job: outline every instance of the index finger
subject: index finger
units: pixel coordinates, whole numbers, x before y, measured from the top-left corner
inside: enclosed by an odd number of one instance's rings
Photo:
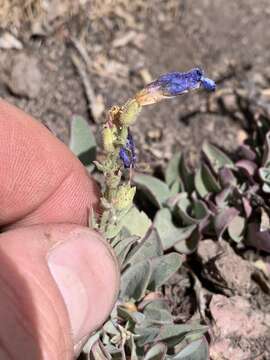
[[[53,223],[66,222],[87,225],[87,212],[90,207],[96,207],[98,203],[98,192],[97,187],[77,158],[71,153],[69,149],[49,132],[43,125],[15,107],[1,100],[0,105],[0,212],[0,225],[9,225],[13,223],[17,225],[28,225],[42,223]]]

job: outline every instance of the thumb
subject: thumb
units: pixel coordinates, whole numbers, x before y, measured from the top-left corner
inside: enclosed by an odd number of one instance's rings
[[[109,247],[99,234],[89,229],[75,225],[39,225],[11,230],[0,235],[0,261],[1,265],[0,278],[0,359],[18,359],[23,355],[29,360],[43,359],[56,360],[69,360],[74,358],[74,353],[79,353],[81,346],[89,335],[106,320],[115,302],[119,284],[119,275],[117,263]]]

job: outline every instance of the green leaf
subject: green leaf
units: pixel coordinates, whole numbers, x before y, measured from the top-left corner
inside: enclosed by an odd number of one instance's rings
[[[167,348],[166,344],[162,343],[157,343],[148,350],[144,358],[144,360],[164,360],[167,352]]]
[[[236,215],[229,224],[228,227],[228,233],[231,239],[237,243],[239,243],[243,238],[244,231],[246,223],[245,218],[243,218],[242,216]]]
[[[71,136],[69,146],[71,150],[79,159],[84,165],[92,169],[94,168],[93,164],[92,164],[96,157],[96,142],[95,137],[92,132],[86,120],[79,116],[75,116],[72,120],[71,125]]]
[[[206,220],[209,215],[209,212],[204,202],[199,200],[195,200],[191,202],[185,194],[183,192],[183,196],[179,197],[179,198],[176,204],[175,209],[176,215],[178,215],[182,220],[184,224],[188,225],[199,224],[204,220]]]
[[[129,267],[123,274],[121,278],[120,293],[120,299],[132,299],[136,301],[141,299],[145,294],[146,289],[148,285],[151,275],[151,267],[149,261],[144,261]]]
[[[168,360],[208,360],[209,356],[208,344],[205,338],[204,337],[202,338],[192,342],[189,344],[182,350],[176,354],[172,356],[168,356]]]
[[[149,324],[144,324],[144,323],[139,326],[135,326],[135,334],[140,336],[137,339],[137,345],[141,347],[145,345],[146,344],[154,342],[154,341],[159,333],[160,329],[160,327],[158,326],[149,326]]]
[[[152,272],[148,287],[148,289],[154,291],[156,290],[168,280],[171,276],[175,274],[180,267],[182,263],[182,257],[177,253],[169,253],[171,254],[161,256],[154,259],[150,260],[152,269]]]
[[[148,303],[146,299],[146,304],[144,305],[144,309],[160,309],[169,311],[170,310],[170,306],[169,305],[165,299],[166,298],[156,298],[158,299],[150,300]]]
[[[180,160],[180,177],[182,181],[183,185],[182,186],[185,191],[189,193],[191,193],[194,189],[194,174],[190,172],[186,164],[184,157],[182,156]]]
[[[165,309],[161,309],[146,307],[146,308],[144,311],[145,318],[148,323],[156,324],[157,325],[168,324],[173,323],[173,317],[171,314],[171,312]]]
[[[138,237],[136,236],[132,236],[120,240],[114,248],[113,246],[116,255],[118,259],[118,261],[120,268],[125,261],[126,259],[126,257],[132,246],[133,245],[138,241]]]
[[[170,188],[170,196],[173,196],[177,194],[181,191],[181,186],[179,182],[180,181],[175,180],[177,181],[173,182]]]
[[[125,265],[134,265],[145,260],[156,257],[160,256],[164,253],[163,252],[161,241],[156,229],[151,227],[145,236],[141,241],[140,244],[131,251],[125,263]]]
[[[216,193],[220,191],[221,190],[220,186],[208,167],[204,164],[202,164],[196,172],[194,181],[196,190],[201,197],[203,198],[209,194],[210,193]]]
[[[208,327],[203,325],[197,324],[173,324],[169,325],[164,325],[162,326],[158,335],[156,339],[156,341],[163,341],[167,343],[169,347],[177,345],[183,338],[187,334],[195,333],[202,334],[209,329],[208,328]]]
[[[175,226],[172,219],[172,215],[169,209],[163,208],[158,211],[155,217],[154,221],[154,225],[156,228],[160,237],[162,244],[164,250],[171,248],[174,244],[181,240],[184,240],[188,238],[196,227],[196,225],[192,225],[185,227],[180,228]]]
[[[117,307],[117,315],[122,319],[127,320],[125,321],[130,321],[135,324],[137,323],[141,323],[144,320],[145,316],[140,312],[131,312],[129,311],[124,307],[120,305],[120,306]]]
[[[198,244],[201,239],[201,233],[199,230],[198,226],[195,226],[195,228],[191,235],[186,239],[178,241],[174,246],[174,249],[179,252],[179,253],[188,255],[189,254],[193,253],[197,248]]]
[[[146,234],[152,223],[148,216],[144,212],[139,210],[134,206],[133,206],[121,220],[121,225],[127,229],[131,236],[132,235],[136,235],[140,237],[142,237]]]
[[[232,160],[223,152],[215,146],[205,141],[202,147],[203,154],[204,153],[212,167],[216,174],[218,174],[219,169],[225,166],[227,166],[231,168],[234,168],[234,164]]]
[[[170,191],[168,185],[160,180],[152,176],[148,175],[140,174],[136,174],[133,179],[134,184],[145,193],[145,194],[153,204],[160,208],[162,207],[165,202],[170,196]]]
[[[174,182],[178,182],[179,184],[180,179],[179,172],[179,168],[181,156],[181,153],[176,153],[169,162],[165,173],[165,179],[168,186],[171,187],[171,186]]]

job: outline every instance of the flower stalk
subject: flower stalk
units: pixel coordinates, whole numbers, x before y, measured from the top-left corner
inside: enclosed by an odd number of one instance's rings
[[[215,84],[213,80],[205,78],[201,69],[196,68],[185,73],[173,72],[162,75],[156,80],[149,84],[135,95],[134,98],[130,99],[122,106],[114,106],[109,110],[107,118],[102,130],[103,148],[106,156],[102,163],[95,162],[98,169],[104,173],[104,186],[101,199],[102,213],[98,226],[98,230],[108,239],[112,239],[120,231],[119,227],[119,223],[122,218],[132,206],[136,190],[131,184],[132,170],[136,163],[135,145],[130,130],[130,126],[134,124],[141,111],[143,106],[157,103],[164,99],[173,97],[201,87],[209,91],[215,91]]]

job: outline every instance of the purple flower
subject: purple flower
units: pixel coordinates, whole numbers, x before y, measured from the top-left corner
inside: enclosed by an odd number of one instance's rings
[[[135,145],[130,130],[128,130],[128,133],[126,145],[121,148],[119,152],[119,156],[122,161],[125,168],[129,168],[134,167],[136,162]]]
[[[163,98],[172,97],[185,93],[198,88],[202,86],[205,89],[209,91],[215,91],[216,85],[214,81],[205,77],[204,76],[203,71],[199,68],[195,68],[187,72],[182,73],[178,72],[172,72],[162,75],[156,80],[149,84],[141,91],[137,94],[136,98],[139,104],[142,105],[152,104],[157,102],[163,99]]]

